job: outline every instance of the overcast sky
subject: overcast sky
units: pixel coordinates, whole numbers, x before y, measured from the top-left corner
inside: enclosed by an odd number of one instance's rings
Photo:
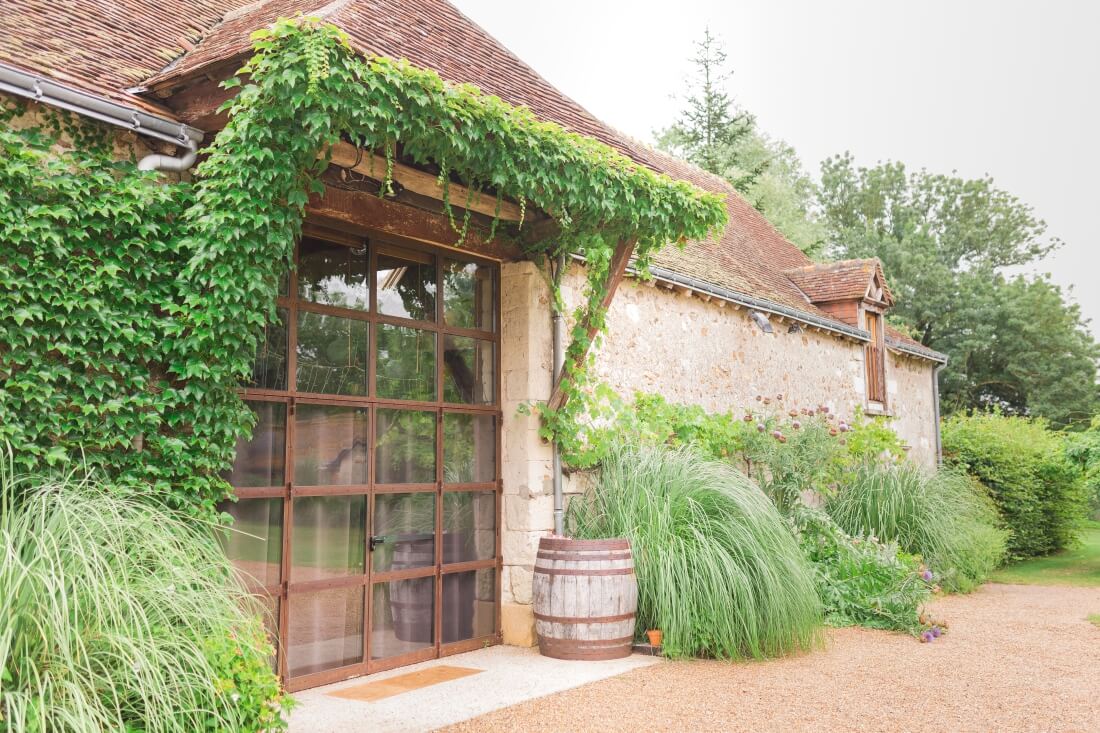
[[[892,158],[912,167],[976,177],[989,173],[998,185],[1031,204],[1065,246],[1038,267],[1072,292],[1100,337],[1100,256],[1095,252],[1100,236],[1100,3],[1092,0],[971,0],[906,2],[841,0],[689,1],[557,0],[541,3],[494,0],[453,0],[458,6],[557,87],[607,123],[649,141],[653,130],[671,123],[679,104],[671,97],[682,90],[694,46],[707,23],[724,41],[734,73],[729,89],[765,131],[792,144],[816,178],[821,159],[849,149],[861,165]]]

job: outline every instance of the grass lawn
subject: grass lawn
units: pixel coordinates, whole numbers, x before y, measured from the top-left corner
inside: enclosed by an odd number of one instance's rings
[[[1082,532],[1080,545],[1065,551],[1048,556],[1024,561],[1005,567],[993,574],[990,581],[1002,583],[1041,585],[1057,585],[1100,586],[1100,522],[1090,521]]]

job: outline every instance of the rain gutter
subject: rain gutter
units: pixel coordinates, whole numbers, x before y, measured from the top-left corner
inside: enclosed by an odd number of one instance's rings
[[[187,152],[179,158],[155,154],[146,157],[138,164],[142,170],[184,170],[194,162],[198,145],[203,139],[204,133],[196,128],[130,107],[112,102],[100,97],[0,63],[0,91],[75,113],[88,118],[126,129],[140,135],[183,147]]]
[[[652,266],[648,269],[655,279],[679,285],[739,305],[762,312],[784,317],[864,342],[870,342],[869,332],[839,322],[823,318],[783,305],[744,294],[656,266]],[[631,274],[638,274],[630,269]]]

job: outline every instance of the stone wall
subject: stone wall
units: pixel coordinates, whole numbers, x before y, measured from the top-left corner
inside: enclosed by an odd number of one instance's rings
[[[700,405],[709,411],[737,410],[756,405],[755,396],[784,394],[786,404],[796,407],[824,404],[843,418],[866,406],[863,344],[803,326],[791,333],[792,322],[781,323],[772,316],[773,334],[764,333],[742,308],[714,299],[707,301],[689,292],[678,293],[653,284],[627,279],[619,289],[608,315],[608,330],[595,358],[595,376],[628,398],[635,391],[658,392],[671,402]],[[932,382],[933,363],[888,352],[886,359],[888,413],[895,418],[890,424],[910,448],[911,457],[927,466],[936,463]],[[579,267],[570,272],[566,290],[570,302],[575,301],[584,276]]]
[[[886,367],[888,408],[894,418],[892,426],[911,447],[910,457],[928,467],[935,467],[937,463],[935,423],[936,419],[934,394],[932,381],[934,365],[927,361],[888,351]]]
[[[143,157],[151,153],[158,153],[175,156],[182,154],[181,149],[171,144],[140,135],[128,130],[104,123],[100,123],[73,115],[73,119],[78,119],[90,126],[96,126],[105,131],[112,145],[114,157],[118,160],[138,161]],[[45,125],[47,115],[66,114],[61,111],[51,107],[10,95],[0,93],[0,107],[7,104],[25,103],[25,112],[1,124],[9,128],[17,130]],[[189,177],[190,173],[170,173],[160,172],[158,177],[165,181],[176,181]],[[55,149],[65,150],[73,148],[72,140],[67,136],[62,135]]]
[[[502,632],[505,643],[526,646],[535,644],[534,621],[531,609],[532,571],[539,538],[553,529],[553,499],[551,482],[552,452],[550,446],[538,437],[538,418],[516,414],[522,403],[549,399],[551,388],[552,352],[549,290],[542,276],[531,262],[505,263],[501,270],[501,352],[503,429],[502,442],[503,515],[502,538],[503,557],[502,588]]]

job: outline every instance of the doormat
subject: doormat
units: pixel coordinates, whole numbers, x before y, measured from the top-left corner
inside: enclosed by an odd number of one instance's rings
[[[349,687],[329,693],[326,695],[346,699],[370,702],[422,688],[480,673],[485,670],[442,665],[413,672]]]

